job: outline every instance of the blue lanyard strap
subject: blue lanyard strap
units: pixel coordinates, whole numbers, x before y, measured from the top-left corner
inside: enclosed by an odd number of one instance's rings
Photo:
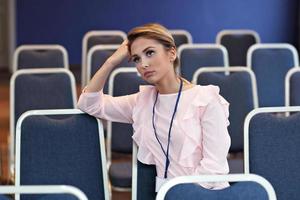
[[[169,128],[168,136],[167,151],[166,153],[158,137],[154,121],[155,117],[155,107],[157,102],[158,96],[158,92],[157,92],[155,101],[153,107],[152,123],[154,131],[155,136],[163,152],[166,157],[165,169],[164,178],[167,178],[167,173],[170,162],[169,159],[169,147],[170,143],[171,131],[173,123],[174,118],[177,110],[178,105],[182,90],[183,84],[183,82],[181,78],[180,80],[180,84],[179,91],[178,93],[176,102],[172,116]]]

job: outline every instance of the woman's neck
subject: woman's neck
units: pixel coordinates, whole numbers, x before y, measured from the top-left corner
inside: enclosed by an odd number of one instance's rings
[[[179,89],[180,83],[180,78],[174,73],[173,73],[168,76],[166,76],[156,84],[155,85],[156,88],[160,94],[166,94],[177,93]]]

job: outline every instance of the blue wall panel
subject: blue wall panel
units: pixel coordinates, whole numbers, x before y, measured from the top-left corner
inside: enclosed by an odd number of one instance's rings
[[[211,43],[215,41],[215,37],[218,31],[222,29],[239,29],[243,28],[256,30],[260,35],[263,42],[284,42],[295,43],[297,34],[297,0],[188,0],[184,1],[180,0],[153,0],[149,1],[133,0],[121,1],[123,0],[17,0],[17,44],[38,43],[58,43],[65,46],[69,52],[71,64],[79,64],[81,61],[81,41],[83,36],[87,31],[95,29],[118,29],[128,32],[132,27],[149,22],[159,22],[172,29],[180,28],[187,29],[193,36],[194,42]]]

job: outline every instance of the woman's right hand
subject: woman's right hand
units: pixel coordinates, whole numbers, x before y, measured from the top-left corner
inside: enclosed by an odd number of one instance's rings
[[[128,44],[128,40],[126,40],[128,39],[124,40],[122,44],[120,46],[108,59],[108,61],[111,65],[116,66],[120,64],[124,59],[129,57],[128,45],[126,44]]]
[[[99,69],[94,75],[92,79],[90,81],[85,89],[85,92],[98,92],[102,89],[103,89],[105,83],[111,71],[122,62],[125,58],[129,56],[128,48],[127,43],[128,43],[126,39],[120,46],[106,61]]]

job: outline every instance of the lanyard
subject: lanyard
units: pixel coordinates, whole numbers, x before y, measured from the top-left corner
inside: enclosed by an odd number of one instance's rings
[[[176,102],[172,116],[169,128],[168,136],[167,151],[166,153],[158,137],[154,121],[155,115],[155,107],[157,102],[158,96],[158,92],[157,92],[155,101],[153,107],[152,123],[154,131],[155,136],[163,152],[166,157],[165,169],[164,178],[167,178],[167,173],[170,162],[169,159],[169,148],[171,133],[172,126],[175,115],[175,114],[177,110],[178,105],[182,90],[183,82],[181,78],[180,80],[180,84],[179,91],[178,93]]]

